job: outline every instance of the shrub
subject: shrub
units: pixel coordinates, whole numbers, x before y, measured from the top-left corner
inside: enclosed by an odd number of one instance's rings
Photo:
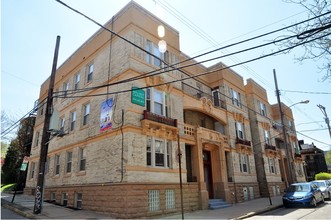
[[[330,173],[322,172],[315,175],[315,180],[330,180],[331,178],[331,174]]]

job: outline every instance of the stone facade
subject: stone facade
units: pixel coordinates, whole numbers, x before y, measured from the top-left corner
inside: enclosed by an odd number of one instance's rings
[[[208,199],[223,199],[231,204],[265,196],[265,191],[269,191],[271,195],[276,195],[285,188],[282,178],[285,174],[281,170],[282,153],[267,150],[262,143],[263,129],[272,131],[272,125],[267,119],[251,113],[252,109],[258,109],[256,99],[264,101],[270,113],[266,117],[271,118],[271,112],[264,89],[250,82],[246,86],[241,76],[221,63],[208,68],[192,60],[179,64],[189,58],[180,51],[178,32],[132,1],[105,25],[120,36],[114,36],[101,28],[56,70],[52,131],[62,131],[65,135],[53,136],[49,142],[47,167],[45,177],[45,199],[70,207],[94,210],[116,218],[140,218],[179,212],[182,205],[185,211],[208,209]],[[42,101],[47,95],[49,79],[41,87],[39,100],[41,104],[37,116],[30,164],[38,164],[40,151],[40,135],[43,128],[44,108]],[[167,52],[162,55],[157,49],[158,38],[156,31],[159,24],[164,25],[166,32]],[[26,193],[33,193],[37,181],[36,170],[31,167],[26,184]],[[133,101],[133,87],[140,89],[144,96],[139,104]],[[273,167],[276,172],[269,170],[270,166],[267,162],[267,158],[275,159]],[[209,71],[212,73],[195,77],[198,74]],[[263,189],[261,182],[268,182],[267,186]],[[183,193],[183,205],[180,196],[181,188]],[[123,37],[132,43],[119,38]],[[266,173],[261,172],[263,166]],[[190,66],[178,69],[186,65]]]

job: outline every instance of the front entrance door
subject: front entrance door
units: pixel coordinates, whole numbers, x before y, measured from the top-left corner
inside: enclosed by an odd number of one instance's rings
[[[206,185],[207,190],[209,195],[209,199],[213,199],[213,190],[212,173],[211,160],[211,156],[210,151],[203,151],[203,155],[204,171],[204,177]]]

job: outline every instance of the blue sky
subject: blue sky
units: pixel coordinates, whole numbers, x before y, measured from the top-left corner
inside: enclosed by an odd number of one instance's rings
[[[95,32],[100,28],[96,25],[53,0],[2,0],[1,7],[1,109],[10,115],[18,119],[33,108],[34,101],[38,99],[40,86],[47,78],[51,72],[56,36],[61,35],[58,65],[59,66],[83,43]],[[306,19],[307,15],[304,8],[281,1],[252,0],[248,1],[240,0],[206,0],[202,1],[182,0],[136,0],[137,3],[158,16],[167,23],[179,31],[181,51],[190,56],[194,56],[204,52],[280,28],[287,26]],[[279,89],[281,90],[281,101],[289,106],[302,100],[310,100],[310,104],[302,104],[292,107],[297,130],[306,136],[298,134],[298,138],[303,140],[307,143],[313,143],[318,147],[324,150],[331,146],[331,141],[321,112],[317,105],[323,105],[331,118],[331,83],[321,81],[323,75],[317,67],[318,61],[309,60],[301,64],[293,59],[305,52],[299,48],[288,53],[259,60],[233,69],[245,79],[252,78],[267,90],[269,100],[271,104],[277,103],[273,73],[273,69],[276,69]],[[62,0],[67,4],[91,17],[103,25],[130,1],[128,0]],[[275,46],[220,60],[229,66],[276,50]],[[278,35],[274,35],[241,46],[227,49],[211,56],[215,56],[274,40]],[[205,63],[207,67],[213,63]],[[329,94],[315,94],[321,92]],[[198,30],[202,36],[197,35]]]

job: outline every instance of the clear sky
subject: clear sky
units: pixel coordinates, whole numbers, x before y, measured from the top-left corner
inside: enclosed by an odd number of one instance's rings
[[[54,0],[2,0],[1,7],[1,110],[18,119],[33,108],[34,101],[38,99],[40,86],[50,76],[56,39],[57,34],[61,36],[58,67],[83,43],[94,33],[99,29],[94,23],[66,8]],[[180,32],[180,45],[181,51],[191,57],[204,52],[280,28],[307,19],[307,12],[301,7],[278,0],[203,0],[136,0],[136,2],[159,17]],[[293,60],[304,52],[299,48],[293,50],[289,53],[262,59],[233,69],[245,79],[252,78],[267,90],[269,101],[272,105],[277,103],[273,73],[273,69],[276,69],[279,89],[281,90],[281,101],[289,106],[304,100],[310,100],[309,104],[299,104],[292,107],[297,131],[305,135],[298,134],[298,138],[303,140],[307,143],[313,143],[318,147],[324,150],[331,148],[331,141],[322,112],[317,106],[319,104],[325,107],[330,119],[331,116],[331,81],[321,81],[323,75],[317,67],[318,61],[306,61],[301,64]],[[62,0],[67,4],[89,16],[102,24],[106,22],[130,1],[128,0]],[[228,66],[278,50],[275,46],[265,48],[220,60]],[[283,34],[279,33],[250,43],[225,50],[210,56],[214,57],[271,41]],[[205,63],[206,67],[214,63]]]

